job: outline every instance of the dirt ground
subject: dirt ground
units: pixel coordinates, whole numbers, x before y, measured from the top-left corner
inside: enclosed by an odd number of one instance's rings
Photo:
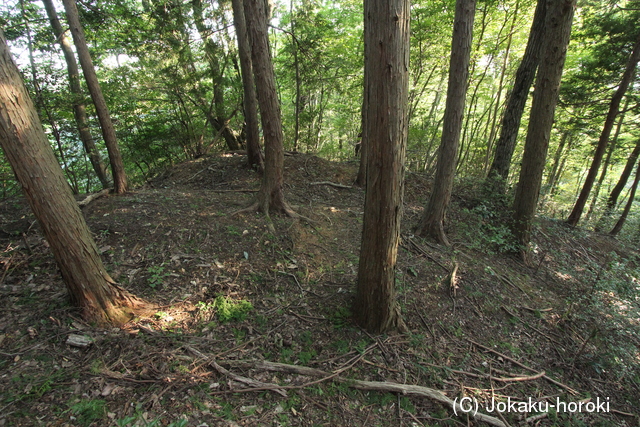
[[[270,233],[263,214],[232,214],[251,203],[261,180],[240,155],[211,156],[178,165],[126,195],[98,198],[83,210],[110,274],[124,287],[158,307],[150,315],[135,318],[123,328],[101,329],[85,323],[68,303],[65,288],[49,250],[22,198],[0,201],[0,426],[387,426],[486,425],[480,420],[424,394],[427,387],[463,404],[477,402],[489,425],[640,426],[640,348],[638,254],[635,246],[543,218],[535,225],[533,266],[526,266],[508,252],[512,247],[501,210],[491,197],[483,197],[474,182],[460,182],[455,191],[446,228],[454,247],[445,248],[411,234],[430,190],[428,177],[410,173],[406,179],[404,225],[397,269],[398,297],[409,333],[373,337],[350,322],[350,311],[356,280],[364,198],[364,190],[352,186],[358,164],[333,162],[298,153],[285,158],[285,197],[304,218],[272,217],[277,233]]]

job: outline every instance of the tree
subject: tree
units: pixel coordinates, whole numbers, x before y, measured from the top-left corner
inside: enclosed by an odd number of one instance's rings
[[[231,130],[228,125],[224,110],[225,105],[223,79],[223,68],[220,63],[219,59],[224,53],[216,43],[211,38],[212,30],[204,23],[203,8],[202,0],[191,0],[193,15],[196,27],[200,36],[204,42],[205,55],[209,64],[211,75],[213,82],[213,98],[215,110],[215,116],[214,125],[218,127],[230,150],[236,150],[240,149],[240,145],[236,136]]]
[[[567,219],[567,223],[572,226],[576,226],[579,221],[596,178],[609,141],[609,138],[619,111],[620,104],[633,78],[637,64],[640,60],[640,37],[636,42],[629,57],[620,83],[611,100],[609,108],[602,131],[600,135],[593,159],[581,191],[571,213]]]
[[[547,0],[538,0],[525,52],[516,73],[515,80],[506,104],[501,123],[501,132],[496,145],[495,155],[488,174],[488,183],[492,189],[501,193],[505,191],[504,184],[508,177],[512,159],[516,144],[522,116],[531,86],[534,80],[540,57],[544,29],[544,25],[547,5]]]
[[[611,215],[616,207],[619,198],[626,185],[640,154],[640,139],[638,139],[634,148],[629,156],[617,183],[611,191],[607,199],[604,212],[602,216],[599,220],[595,228],[595,231],[602,231],[605,222]]]
[[[395,296],[395,270],[402,212],[404,165],[408,126],[408,85],[410,9],[408,0],[365,0],[365,61],[367,111],[364,135],[368,152],[366,156],[367,165],[365,207],[363,230],[354,313],[355,321],[370,332],[377,333],[404,327]]]
[[[449,74],[449,82],[441,142],[439,152],[436,172],[432,190],[424,213],[417,227],[416,231],[419,235],[432,237],[440,243],[449,246],[449,242],[444,231],[444,221],[446,212],[451,196],[455,171],[467,89],[475,10],[475,0],[457,0],[452,43]]]
[[[270,211],[282,213],[292,216],[296,215],[285,201],[283,190],[284,148],[280,106],[277,97],[275,76],[270,53],[266,5],[263,0],[244,0],[244,8],[247,30],[251,44],[251,53],[261,119],[264,138],[265,154],[264,172],[261,187],[257,195],[257,202],[246,210],[260,209],[268,216]]]
[[[142,302],[116,284],[105,270],[95,243],[74,198],[69,186],[49,144],[35,109],[15,64],[12,59],[3,34],[0,30],[0,144],[23,190],[29,204],[50,246],[68,290],[72,303],[80,309],[85,319],[101,323],[122,324],[133,316],[133,309],[140,306]]]
[[[539,68],[535,84],[533,99],[519,180],[516,189],[513,206],[514,214],[513,232],[522,248],[522,256],[527,262],[532,223],[535,215],[549,143],[564,65],[571,32],[571,27],[576,0],[554,0],[549,2],[545,22],[545,30]]]
[[[250,167],[255,167],[259,170],[263,169],[264,161],[264,157],[260,149],[256,91],[252,70],[251,51],[246,26],[243,5],[243,0],[232,0],[232,3],[238,48],[243,87],[243,96],[244,112],[246,128],[246,139],[248,163]]]
[[[620,232],[625,223],[632,206],[634,202],[637,189],[640,182],[640,163],[636,170],[636,174],[629,194],[627,202],[619,219],[612,229],[609,234],[615,236]]]
[[[94,170],[103,187],[108,188],[110,184],[107,175],[107,171],[90,132],[86,108],[83,101],[83,95],[80,83],[78,66],[69,40],[63,30],[59,20],[54,6],[52,0],[42,0],[46,10],[54,35],[62,50],[67,66],[69,82],[69,87],[73,97],[73,106],[74,116],[81,141]]]
[[[127,179],[124,166],[111,117],[98,80],[89,51],[83,29],[80,22],[75,0],[63,0],[64,5],[68,21],[86,82],[93,101],[100,124],[104,141],[106,145],[110,161],[114,184],[114,191],[117,193],[123,193],[127,191]]]

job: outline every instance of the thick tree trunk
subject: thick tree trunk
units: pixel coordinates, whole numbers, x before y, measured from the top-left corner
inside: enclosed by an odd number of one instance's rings
[[[258,208],[267,214],[271,211],[295,215],[285,200],[283,190],[283,178],[284,160],[283,137],[280,106],[277,97],[275,76],[270,54],[266,5],[264,0],[244,0],[244,7],[247,30],[252,48],[252,59],[263,132],[265,149],[265,168],[261,188],[258,194]]]
[[[249,42],[246,26],[243,5],[243,0],[232,0],[234,18],[237,40],[243,86],[243,92],[244,114],[246,126],[246,139],[247,145],[248,163],[250,167],[255,167],[262,172],[264,165],[264,157],[260,149],[256,90],[253,76],[251,54],[251,48]]]
[[[124,166],[115,132],[108,108],[101,90],[89,51],[82,26],[81,26],[75,0],[63,0],[67,18],[71,31],[85,79],[95,107],[101,127],[102,133],[107,149],[110,161],[114,183],[114,191],[117,193],[123,193],[127,191],[127,178],[125,173]]]
[[[536,80],[533,100],[519,181],[516,188],[514,204],[514,217],[513,232],[521,246],[524,259],[528,261],[528,250],[533,220],[535,215],[548,148],[549,142],[565,59],[570,37],[572,22],[576,0],[550,0],[548,4],[540,63]]]
[[[365,211],[354,313],[356,322],[372,333],[404,328],[395,294],[395,270],[402,212],[404,165],[408,128],[408,85],[410,10],[409,0],[365,0],[364,6],[366,51],[365,62],[367,109],[363,143],[367,148],[367,160]]]
[[[23,83],[19,72],[12,60],[3,34],[0,31],[0,144],[17,178],[50,246],[68,289],[72,303],[81,309],[84,318],[94,322],[119,324],[128,321],[132,315],[132,308],[141,302],[118,286],[106,272],[93,239],[49,144],[32,102]]]
[[[638,185],[640,181],[640,163],[637,169],[636,174],[627,202],[623,211],[618,221],[610,232],[609,235],[616,236],[620,232],[625,223],[632,206],[635,200],[635,197]]]
[[[609,141],[609,138],[619,111],[620,104],[633,78],[635,72],[636,66],[640,59],[640,39],[638,39],[633,49],[628,61],[619,86],[611,100],[609,109],[590,168],[581,191],[572,211],[567,220],[567,223],[572,226],[576,226],[580,219],[592,188]]]
[[[66,36],[60,23],[54,6],[52,0],[42,0],[44,5],[55,36],[62,50],[67,66],[70,91],[73,97],[73,110],[76,123],[81,141],[94,170],[103,188],[109,188],[110,184],[109,182],[107,169],[103,162],[90,131],[87,115],[80,83],[78,66],[68,37]]]
[[[424,213],[417,227],[416,231],[419,235],[431,237],[440,243],[449,246],[448,240],[444,231],[444,221],[447,208],[450,200],[454,178],[468,82],[469,68],[475,10],[475,0],[457,0],[453,33],[446,106],[445,110],[442,136],[433,188]]]
[[[547,0],[538,0],[525,52],[516,74],[514,85],[508,98],[501,124],[501,132],[497,142],[495,155],[488,174],[488,183],[494,189],[501,192],[505,191],[505,183],[508,178],[512,158],[516,143],[522,116],[531,86],[533,82],[539,62],[543,36],[547,4]]]

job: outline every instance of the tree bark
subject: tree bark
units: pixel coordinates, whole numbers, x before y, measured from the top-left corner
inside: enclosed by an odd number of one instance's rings
[[[268,215],[271,210],[289,215],[295,215],[284,199],[283,182],[284,156],[281,111],[277,96],[275,76],[270,53],[266,5],[264,0],[244,0],[244,8],[247,30],[252,49],[251,49],[253,68],[257,90],[257,96],[260,109],[265,149],[265,166],[261,188],[257,195],[258,201],[258,208]]]
[[[628,159],[617,183],[611,191],[607,199],[605,210],[596,227],[596,231],[601,231],[606,221],[610,216],[618,203],[618,199],[626,186],[626,185],[640,154],[640,140],[639,138]]]
[[[0,30],[0,144],[17,178],[50,246],[68,290],[72,303],[79,308],[86,320],[102,323],[121,324],[131,319],[132,310],[142,302],[118,286],[105,270],[94,241],[49,144],[32,102],[25,87],[18,70],[11,58],[4,35]]]
[[[253,77],[252,67],[251,52],[246,26],[243,5],[243,0],[232,0],[232,3],[237,40],[243,86],[243,95],[244,113],[246,128],[246,139],[247,145],[248,163],[250,167],[255,167],[262,172],[264,165],[264,157],[260,149],[256,89]]]
[[[81,26],[75,0],[63,0],[67,18],[71,31],[85,79],[95,107],[101,127],[102,133],[107,149],[110,161],[114,183],[114,191],[117,193],[123,193],[127,191],[127,179],[115,132],[108,108],[101,90],[89,51],[82,26]]]
[[[535,215],[547,154],[556,105],[558,98],[561,79],[571,32],[571,27],[576,0],[548,0],[542,50],[531,110],[520,175],[516,189],[513,207],[514,215],[513,232],[522,248],[523,257],[527,262],[532,223]]]
[[[628,61],[620,83],[611,100],[609,109],[590,168],[581,191],[572,211],[567,220],[567,223],[572,226],[576,226],[580,219],[592,188],[609,141],[609,138],[619,111],[620,104],[633,78],[635,72],[636,66],[640,59],[640,39],[638,39],[634,46]]]
[[[360,121],[362,129],[359,146],[356,147],[356,155],[360,154],[360,159],[358,173],[355,182],[355,184],[361,187],[366,187],[367,169],[367,157],[368,149],[367,144],[369,139],[366,135],[367,129],[366,122],[367,124],[367,118],[369,101],[368,96],[368,76],[369,72],[366,67],[364,67],[363,76],[363,96]],[[366,64],[367,58],[367,46],[368,42],[366,36],[364,39],[364,59]]]
[[[107,169],[103,162],[90,131],[85,105],[83,101],[84,97],[82,91],[79,78],[79,69],[69,39],[65,34],[59,20],[54,6],[52,0],[42,0],[46,10],[54,35],[62,50],[67,66],[70,91],[73,97],[73,106],[74,116],[81,141],[94,170],[102,186],[106,189],[110,186]]]
[[[613,154],[616,150],[625,117],[625,111],[627,110],[630,100],[627,96],[623,110],[623,113],[619,116],[614,135],[609,144],[606,157],[599,177],[594,189],[589,210],[587,211],[586,220],[589,221],[598,203],[598,199],[602,186],[607,175]]]
[[[609,234],[615,236],[620,232],[627,218],[631,208],[635,200],[635,197],[638,185],[640,181],[640,163],[637,169],[635,178],[630,191],[629,197],[626,204],[624,209],[619,219]]]
[[[457,155],[463,118],[468,80],[475,10],[475,0],[457,0],[455,13],[449,74],[449,81],[441,142],[439,150],[437,166],[433,187],[424,213],[415,231],[422,236],[428,236],[445,245],[450,246],[449,242],[444,231],[444,219],[451,195],[456,166]]]
[[[405,328],[395,296],[395,271],[402,213],[404,162],[408,131],[408,82],[410,22],[410,6],[408,0],[365,0],[364,4],[366,52],[365,63],[367,109],[363,143],[367,148],[366,190],[363,229],[354,312],[355,321],[371,333],[380,333],[391,330]]]
[[[501,132],[496,145],[495,155],[488,174],[488,184],[497,191],[504,193],[505,189],[505,183],[508,178],[512,159],[516,144],[522,116],[540,59],[540,55],[543,38],[545,19],[547,7],[547,0],[538,0],[528,40],[526,49],[516,74],[514,85],[508,98],[501,124]]]

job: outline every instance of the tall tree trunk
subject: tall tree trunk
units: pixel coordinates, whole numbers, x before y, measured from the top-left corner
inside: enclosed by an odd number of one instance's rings
[[[115,284],[106,272],[94,241],[49,144],[33,104],[23,83],[19,72],[11,58],[4,35],[0,30],[0,144],[16,176],[52,250],[73,304],[81,309],[84,319],[101,323],[122,324],[133,316],[132,308],[142,302]]]
[[[611,191],[607,199],[605,210],[602,216],[595,227],[596,231],[602,231],[602,228],[613,212],[618,203],[619,198],[626,185],[636,163],[636,162],[640,155],[640,138],[638,140],[628,159],[617,183]]]
[[[243,94],[244,114],[246,126],[246,138],[248,163],[250,167],[255,167],[262,172],[264,165],[264,157],[260,149],[256,89],[253,76],[251,54],[251,49],[247,32],[243,6],[243,0],[232,0],[232,3],[237,40],[243,86]]]
[[[266,5],[264,0],[244,0],[244,7],[246,23],[252,50],[252,56],[253,68],[257,90],[257,96],[260,109],[265,148],[265,168],[261,187],[258,193],[258,202],[257,207],[267,215],[272,211],[293,215],[295,214],[285,201],[283,190],[283,178],[284,160],[283,137],[280,106],[277,97],[275,76],[270,54]]]
[[[367,144],[369,139],[366,134],[367,130],[367,116],[369,111],[368,80],[369,71],[365,65],[363,72],[363,88],[364,86],[360,120],[362,129],[359,148],[357,146],[356,155],[359,151],[360,159],[358,173],[355,182],[355,184],[361,187],[365,187],[367,178],[367,169],[368,161],[367,157],[368,153],[368,149]],[[367,37],[364,37],[364,60],[366,65],[367,60],[368,44]]]
[[[602,186],[607,175],[612,156],[616,150],[625,116],[625,111],[627,110],[630,100],[627,96],[623,110],[623,111],[618,120],[615,133],[609,144],[606,157],[599,177],[594,189],[590,206],[586,216],[586,220],[589,221],[596,207]]]
[[[66,36],[60,23],[54,6],[52,0],[42,0],[55,36],[62,50],[67,66],[70,91],[73,98],[73,106],[74,116],[81,141],[94,170],[103,188],[109,188],[110,184],[109,182],[107,169],[103,162],[90,131],[86,110],[83,100],[83,95],[80,83],[78,66],[68,37]]]
[[[32,76],[32,82],[35,93],[35,106],[38,113],[42,118],[46,117],[57,145],[60,162],[62,163],[63,169],[69,180],[73,193],[78,195],[79,187],[76,176],[69,167],[63,147],[59,130],[56,122],[50,112],[44,100],[37,76],[36,66],[33,51],[33,47],[32,38],[29,20],[26,14],[24,0],[20,0],[20,5],[24,23],[27,33],[27,42],[29,55],[29,59]]]
[[[627,218],[631,208],[635,200],[635,196],[640,179],[640,163],[637,169],[635,178],[630,191],[629,197],[626,204],[624,209],[618,221],[610,232],[609,235],[616,236],[620,232]]]
[[[365,60],[367,112],[364,132],[367,155],[366,191],[363,229],[354,312],[355,321],[371,333],[381,333],[389,330],[405,328],[400,315],[395,293],[395,270],[402,212],[404,165],[408,128],[408,87],[410,8],[408,0],[364,0],[365,29]]]
[[[513,232],[521,246],[523,258],[528,262],[528,250],[533,220],[535,215],[546,159],[555,110],[558,98],[561,79],[571,32],[571,27],[576,0],[549,0],[545,23],[545,30],[538,74],[536,81],[519,181],[516,188],[513,208],[514,212]]]
[[[67,18],[71,31],[85,79],[95,107],[101,127],[102,133],[107,149],[110,161],[114,183],[114,191],[117,193],[123,193],[127,191],[127,179],[115,132],[108,108],[101,90],[89,51],[83,30],[80,22],[75,0],[63,0]]]
[[[419,235],[432,237],[441,244],[450,245],[444,231],[444,221],[447,207],[449,203],[453,186],[457,155],[463,117],[469,71],[469,66],[475,10],[475,0],[457,0],[456,4],[447,96],[442,136],[433,188],[424,213],[417,227],[416,231]]]
[[[498,129],[497,122],[502,99],[501,98],[504,87],[504,82],[507,70],[512,42],[517,19],[519,15],[519,10],[520,2],[517,0],[511,24],[507,38],[508,40],[505,50],[498,85],[498,90],[494,107],[489,137],[487,142],[487,146],[484,163],[483,172],[486,173],[488,172],[489,163],[493,149],[495,137]],[[496,50],[500,47],[496,46]]]
[[[508,178],[512,159],[516,144],[522,116],[540,59],[541,48],[543,40],[547,7],[547,0],[538,0],[525,52],[516,74],[514,85],[508,98],[501,123],[501,132],[497,142],[495,155],[488,174],[488,184],[494,189],[501,192],[505,191],[505,183]]]
[[[640,39],[638,39],[635,44],[626,66],[623,76],[619,85],[611,100],[609,109],[590,168],[581,191],[572,211],[567,220],[567,223],[572,226],[576,226],[580,219],[592,188],[609,141],[609,137],[619,111],[620,104],[633,78],[637,64],[640,59]]]

